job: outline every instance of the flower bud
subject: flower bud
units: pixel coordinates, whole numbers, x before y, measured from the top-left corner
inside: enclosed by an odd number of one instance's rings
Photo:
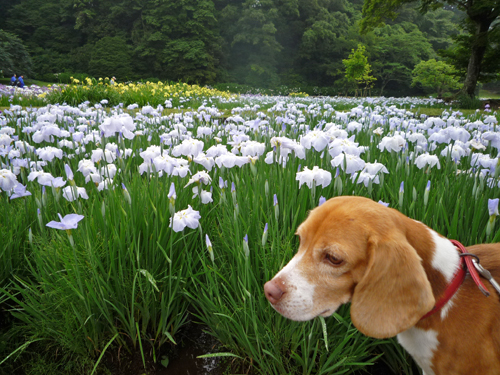
[[[246,234],[243,240],[243,248],[246,259],[247,258],[249,257],[249,250],[248,239],[248,235]]]
[[[131,197],[127,189],[123,183],[122,184],[123,192],[125,199],[129,204],[130,206],[131,204]]]
[[[267,241],[268,235],[268,223],[265,224],[263,235],[262,238],[262,246],[264,247]]]
[[[210,258],[213,263],[214,261],[214,256],[212,244],[208,236],[208,234],[206,234],[206,243]]]
[[[427,206],[428,202],[429,194],[430,190],[431,182],[432,181],[428,180],[426,188],[424,194],[424,207]]]
[[[233,181],[231,187],[231,193],[234,206],[235,205],[237,205],[236,192],[235,185]]]
[[[399,208],[401,211],[403,206],[404,200],[404,181],[402,181],[400,185],[399,194]]]
[[[41,229],[43,229],[43,221],[40,209],[38,207],[37,212],[37,216]]]
[[[238,204],[235,204],[234,211],[234,220],[237,221],[239,214],[239,208]]]
[[[277,196],[275,193],[273,198],[274,200],[274,204],[275,216],[277,222],[279,218],[279,207],[278,203]]]

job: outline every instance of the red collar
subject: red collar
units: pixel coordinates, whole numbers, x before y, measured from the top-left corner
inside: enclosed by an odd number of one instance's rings
[[[436,303],[433,309],[424,315],[421,319],[422,320],[438,311],[453,297],[465,279],[467,272],[467,270],[478,287],[486,296],[490,296],[487,289],[481,281],[478,273],[471,259],[472,254],[468,253],[464,246],[459,242],[455,240],[450,240],[461,253],[460,256],[460,266],[441,298]]]

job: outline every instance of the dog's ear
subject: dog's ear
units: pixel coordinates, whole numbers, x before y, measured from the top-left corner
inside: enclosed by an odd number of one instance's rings
[[[411,246],[403,235],[394,235],[390,240],[370,239],[368,243],[368,262],[365,274],[355,288],[352,298],[351,309],[351,318],[354,324],[361,332],[370,337],[381,338],[392,337],[416,324],[420,318],[434,307],[435,301],[430,284],[416,250]]]

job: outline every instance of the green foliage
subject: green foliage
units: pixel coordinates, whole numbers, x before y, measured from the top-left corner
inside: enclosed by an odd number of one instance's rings
[[[354,82],[358,85],[363,84],[365,90],[371,87],[372,83],[377,79],[370,75],[371,71],[371,66],[368,62],[368,58],[364,54],[366,50],[366,47],[360,44],[356,50],[353,49],[352,52],[347,59],[342,60],[345,67],[345,75],[349,83],[350,82]]]
[[[462,27],[465,29],[466,33],[461,33],[453,36],[454,44],[448,49],[440,51],[439,54],[444,58],[446,62],[453,66],[462,78],[466,76],[469,63],[470,51],[474,43],[473,29],[474,25],[469,22],[464,22]],[[499,67],[500,55],[500,44],[494,42],[487,44],[481,66],[479,77],[480,82],[485,83],[500,79],[500,71]],[[495,41],[500,40],[500,28],[496,27],[490,31],[489,40]]]
[[[33,61],[33,69],[35,74],[58,73],[69,67],[69,54],[81,41],[78,31],[74,29],[73,6],[70,1],[60,0],[28,0],[14,3],[11,8],[2,13],[2,17],[8,17],[5,21],[5,29],[19,36],[30,53]]]
[[[292,86],[282,85],[272,88],[264,88],[247,85],[244,85],[232,83],[219,83],[212,86],[221,91],[226,91],[237,94],[264,95],[274,96],[277,95],[285,96],[290,95],[293,93],[303,93],[310,96],[336,96],[341,92],[341,88],[336,86],[324,87],[312,86],[296,85]]]
[[[404,21],[402,24],[388,25],[374,30],[370,35],[374,37],[370,41],[370,50],[372,55],[377,57],[373,60],[373,74],[378,79],[380,90],[379,94],[382,95],[385,88],[390,82],[396,82],[401,87],[409,88],[411,84],[411,73],[414,67],[423,59],[428,59],[432,53],[432,49],[431,45],[420,30],[414,25]]]
[[[232,72],[238,83],[252,84],[263,87],[273,87],[280,83],[276,68],[278,55],[283,48],[276,38],[277,29],[276,24],[279,14],[277,9],[273,0],[264,0],[260,1],[248,0],[241,4],[239,11],[239,15],[235,19],[234,30],[228,41],[233,50],[232,54],[239,64],[238,68]],[[228,4],[228,7],[222,15],[226,17],[234,17],[234,8]]]
[[[356,19],[359,14],[347,7],[347,3],[335,1],[320,2],[314,1],[303,1],[301,9],[303,13],[302,21],[305,26],[300,42],[301,42],[299,50],[301,70],[308,81],[319,86],[323,86],[327,83],[332,86],[335,81],[341,79],[343,67],[342,60],[356,44],[360,36],[352,33],[354,29],[352,20]]]
[[[110,78],[114,76],[120,80],[126,80],[130,78],[132,74],[130,51],[130,47],[126,43],[124,39],[120,37],[105,37],[96,42],[96,43],[92,50],[91,58],[89,62],[89,73],[94,76],[99,77],[106,77]]]
[[[141,56],[148,59],[153,57],[153,71],[159,72],[161,76],[176,81],[181,79],[190,83],[205,83],[214,81],[219,51],[219,39],[217,33],[217,22],[214,14],[215,10],[213,1],[208,0],[188,0],[183,2],[171,1],[150,1],[145,7],[143,14],[144,30],[145,36],[137,46],[137,50]],[[147,76],[154,75],[149,71]]]
[[[415,68],[412,73],[413,78],[412,83],[413,86],[419,84],[423,87],[431,92],[436,92],[440,98],[445,92],[456,90],[462,87],[458,80],[455,76],[453,67],[442,61],[436,61],[434,58],[427,61],[421,61]]]
[[[15,73],[18,75],[23,75],[27,76],[32,74],[32,62],[30,56],[21,39],[12,34],[0,29],[0,71],[3,71],[3,75],[10,76]]]
[[[500,16],[500,0],[465,1],[448,0],[444,2],[462,12],[465,16],[461,26],[465,34],[457,37],[460,42],[459,47],[465,54],[467,61],[465,70],[464,58],[458,53],[447,53],[448,59],[455,60],[454,64],[462,68],[465,76],[464,85],[464,91],[472,98],[475,94],[477,82],[481,79],[482,63],[486,56],[486,67],[492,63],[497,66],[498,59],[493,59],[500,55],[498,44],[498,28],[494,26]],[[360,30],[364,33],[382,24],[386,19],[394,19],[397,15],[396,11],[402,8],[404,4],[416,3],[416,0],[366,0],[363,7],[363,18],[360,24]],[[443,2],[436,0],[424,0],[419,2],[421,13],[442,8]],[[498,68],[495,72],[489,79],[497,79]],[[492,61],[490,56],[494,56]]]
[[[460,108],[469,109],[478,109],[482,108],[484,104],[480,99],[475,97],[471,97],[463,93],[459,95],[458,94],[457,101]]]
[[[467,71],[469,51],[475,40],[472,32],[474,24],[467,25],[466,32],[459,35],[458,25],[464,13],[454,8],[439,9],[424,15],[417,12],[408,0],[367,0],[364,4],[365,17],[360,24],[368,30],[380,25],[382,19],[389,24],[364,35],[359,34],[362,2],[358,0],[188,0],[184,1],[164,0],[103,0],[96,2],[81,0],[34,0],[4,1],[5,9],[0,24],[4,30],[19,36],[33,58],[33,69],[38,78],[47,77],[54,80],[50,74],[71,73],[89,74],[96,77],[117,76],[120,80],[151,78],[202,84],[229,82],[274,90],[281,86],[331,87],[330,91],[338,93],[338,87],[349,87],[342,62],[359,43],[365,45],[376,80],[372,86],[381,94],[389,92],[404,95],[422,91],[411,88],[410,72],[419,61],[437,57],[438,50],[446,48],[449,52],[448,58],[462,75]],[[497,63],[500,51],[495,43],[488,43],[480,80],[495,79],[498,73]],[[488,32],[491,41],[498,37],[499,28],[493,27]],[[396,15],[395,9],[401,13],[395,20],[387,20],[388,15]],[[432,7],[432,0],[425,0],[422,4],[426,8]],[[453,48],[451,36],[457,34]],[[0,61],[8,61],[8,57],[1,57]]]

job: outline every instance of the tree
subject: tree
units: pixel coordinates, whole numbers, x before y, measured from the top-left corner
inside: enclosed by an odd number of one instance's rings
[[[353,24],[359,14],[352,9],[346,1],[327,0],[323,1],[313,0],[302,0],[300,6],[301,18],[305,27],[302,33],[300,48],[300,71],[311,84],[323,86],[332,85],[341,80],[344,69],[342,61],[356,45],[359,36]]]
[[[375,29],[373,33],[373,38],[368,49],[376,58],[373,62],[373,67],[374,75],[378,81],[380,90],[379,95],[383,95],[383,91],[390,82],[396,81],[399,87],[405,89],[409,89],[412,79],[411,74],[413,69],[421,60],[430,58],[433,53],[431,45],[419,29],[415,25],[408,22],[403,22],[402,24],[390,25]]]
[[[352,52],[347,59],[342,60],[345,67],[345,75],[349,83],[350,82],[355,82],[357,87],[359,84],[364,84],[364,91],[370,88],[372,83],[377,79],[370,75],[371,71],[371,67],[366,56],[364,54],[367,48],[359,43],[357,50],[352,49]],[[356,89],[356,96],[357,94],[357,88]]]
[[[454,75],[454,68],[442,61],[436,61],[434,58],[427,61],[421,61],[415,68],[412,73],[413,78],[412,85],[420,84],[425,88],[437,92],[438,97],[442,97],[444,93],[450,90],[455,90],[460,89],[461,85]]]
[[[6,30],[16,35],[23,41],[33,60],[33,69],[36,74],[53,73],[63,72],[68,66],[72,49],[78,46],[81,40],[81,33],[75,29],[74,20],[71,15],[73,8],[69,2],[74,0],[22,0],[12,6],[7,12],[8,18],[5,22]]]
[[[130,49],[123,38],[119,37],[104,37],[98,41],[92,49],[91,58],[89,64],[89,73],[95,77],[106,77],[110,78],[115,76],[120,80],[125,80],[130,77],[132,73],[131,64]]]
[[[32,73],[32,62],[29,54],[26,50],[21,40],[13,34],[6,32],[0,29],[0,69],[4,74],[11,75],[14,73],[27,75]]]
[[[144,8],[141,13],[141,22],[142,26],[138,26],[137,34],[141,35],[138,39],[136,48],[142,57],[149,57],[154,64],[155,69],[160,75],[172,80],[181,80],[192,83],[213,83],[216,76],[216,69],[220,47],[217,23],[214,4],[212,0],[186,0],[180,1],[150,0],[145,2]]]
[[[472,97],[474,96],[477,83],[480,76],[481,69],[481,65],[488,47],[493,41],[490,37],[498,27],[498,22],[495,22],[500,15],[500,0],[482,0],[478,1],[464,0],[445,0],[444,2],[466,13],[465,28],[469,35],[469,56],[464,86],[465,92]],[[404,4],[415,2],[417,0],[366,0],[363,9],[363,18],[361,22],[361,31],[365,32],[381,24],[384,19],[396,17],[396,11]],[[443,2],[436,0],[420,0],[420,11],[425,12],[431,9],[437,9],[442,7]]]
[[[229,28],[230,33],[223,32],[229,47],[231,63],[229,71],[235,80],[239,82],[264,87],[276,86],[279,82],[277,71],[278,54],[283,48],[276,38],[276,22],[279,16],[278,10],[273,0],[247,0],[236,4],[228,4],[221,12],[221,23]]]

